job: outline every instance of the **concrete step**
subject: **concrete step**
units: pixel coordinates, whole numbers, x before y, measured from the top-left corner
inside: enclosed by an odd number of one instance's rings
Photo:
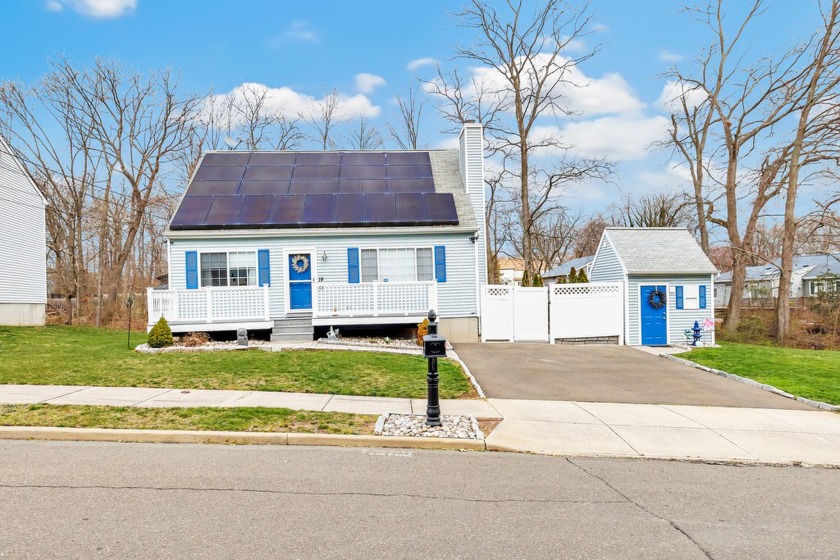
[[[284,318],[275,320],[271,338],[271,342],[311,342],[314,337],[314,328],[312,324],[312,316],[308,314],[301,316],[288,316]]]
[[[285,333],[283,334],[272,334],[270,338],[271,342],[287,343],[294,342],[313,342],[313,333]]]

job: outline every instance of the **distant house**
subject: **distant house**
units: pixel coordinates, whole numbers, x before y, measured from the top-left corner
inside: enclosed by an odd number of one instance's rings
[[[13,325],[20,326],[43,325],[45,321],[46,291],[46,235],[45,216],[46,200],[23,165],[4,138],[0,135],[0,264],[0,320],[0,325]]]
[[[590,255],[570,260],[560,265],[549,270],[543,274],[543,279],[546,284],[551,284],[556,283],[562,278],[567,279],[573,267],[577,272],[584,270],[586,274],[587,278],[589,278],[594,259],[594,255]]]
[[[624,282],[624,341],[630,345],[663,345],[686,342],[685,331],[692,328],[696,321],[702,327],[714,320],[714,309],[711,294],[716,269],[687,229],[673,228],[624,228],[608,227],[604,231],[591,268],[590,282]],[[702,343],[714,344],[714,330],[703,331]]]
[[[790,297],[794,299],[814,297],[822,291],[833,289],[840,290],[840,253],[835,254],[818,254],[798,255],[794,257],[790,285]],[[746,267],[745,285],[742,298],[750,302],[764,302],[778,297],[779,289],[780,259],[775,259],[772,264]],[[715,281],[715,306],[722,307],[727,306],[731,295],[732,271],[719,274]]]
[[[521,285],[524,272],[524,263],[522,259],[507,257],[499,257],[496,259],[499,276],[499,283],[508,285],[512,284],[517,285]]]
[[[271,329],[275,340],[312,340],[314,326],[417,325],[433,308],[439,313],[441,334],[453,341],[478,341],[480,286],[486,283],[483,133],[481,124],[465,123],[460,133],[458,150],[362,151],[211,152],[204,155],[165,234],[169,241],[168,289],[149,289],[149,327],[164,315],[175,332]]]

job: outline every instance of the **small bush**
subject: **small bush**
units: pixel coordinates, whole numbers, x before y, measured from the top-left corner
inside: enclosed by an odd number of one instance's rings
[[[170,346],[174,343],[172,332],[167,322],[163,316],[160,319],[151,330],[148,335],[148,346],[152,348],[160,348]]]
[[[589,281],[586,273],[585,270],[581,269],[582,270],[578,271],[577,280],[578,283],[588,283]]]
[[[425,318],[422,322],[417,325],[416,337],[417,345],[423,347],[423,337],[428,334],[428,330],[429,320]]]
[[[191,332],[182,338],[181,342],[183,346],[188,347],[195,347],[202,346],[206,344],[211,340],[208,334],[203,332]]]
[[[532,287],[543,287],[544,285],[543,280],[540,274],[538,273],[534,273],[532,277]]]

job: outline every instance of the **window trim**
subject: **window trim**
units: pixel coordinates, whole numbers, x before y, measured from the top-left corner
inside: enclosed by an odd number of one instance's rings
[[[204,249],[202,250],[194,249],[197,253],[197,264],[198,286],[198,290],[229,289],[242,289],[257,288],[261,287],[259,283],[259,260],[258,249],[249,247],[244,248]],[[230,253],[253,253],[255,262],[256,282],[254,285],[238,286],[230,285]],[[219,253],[224,253],[225,257],[227,274],[226,272],[227,285],[222,286],[207,286],[203,285],[202,274],[202,256],[206,254],[216,254]]]
[[[366,247],[358,247],[359,253],[359,284],[386,283],[415,282],[426,282],[433,283],[437,280],[435,270],[434,249],[434,245],[416,245],[414,246],[404,246],[394,247],[388,246]],[[415,280],[401,281],[395,282],[382,280],[381,273],[380,251],[395,250],[412,250],[414,253],[413,257],[415,277]],[[417,280],[418,269],[417,264],[417,250],[429,250],[430,255],[431,279],[427,280]],[[376,281],[364,280],[363,253],[366,251],[376,251],[377,275]]]

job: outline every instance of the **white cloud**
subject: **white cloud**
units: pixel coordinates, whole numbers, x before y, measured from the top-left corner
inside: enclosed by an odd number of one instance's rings
[[[674,80],[669,80],[663,87],[662,91],[655,103],[658,107],[670,113],[678,112],[682,111],[680,98],[684,97],[689,108],[693,108],[699,105],[708,97],[704,91],[688,85],[683,82],[679,82]]]
[[[45,8],[50,11],[61,11],[64,7],[68,7],[80,14],[97,19],[111,19],[120,17],[131,13],[136,9],[138,0],[47,0],[45,3]]]
[[[361,73],[356,75],[355,81],[357,90],[364,94],[368,94],[374,91],[375,88],[385,85],[386,80],[380,76],[368,73]]]
[[[438,62],[436,58],[430,57],[424,57],[410,61],[406,67],[408,71],[415,71],[424,66],[432,65],[436,65]]]
[[[225,98],[243,99],[247,91],[252,98],[254,94],[261,95],[264,91],[266,95],[265,109],[272,112],[276,112],[292,120],[301,116],[315,118],[319,113],[319,103],[323,102],[324,98],[319,98],[299,92],[285,86],[275,88],[269,87],[263,84],[246,82],[236,87],[226,94],[215,95],[207,101],[207,107],[222,107]],[[362,117],[374,118],[381,113],[381,108],[375,105],[364,94],[349,95],[338,93],[339,103],[335,113],[342,118],[351,119]],[[241,124],[234,121],[234,125]]]
[[[308,21],[304,20],[296,20],[290,24],[283,34],[283,38],[290,41],[305,42],[316,42],[320,39],[318,33],[313,29]]]
[[[665,49],[661,49],[658,54],[658,59],[663,62],[671,63],[675,63],[681,61],[684,57],[683,55],[676,53],[671,52]]]
[[[650,117],[618,115],[589,120],[573,122],[561,128],[543,126],[534,129],[534,139],[553,137],[561,137],[564,144],[572,146],[571,151],[578,155],[589,157],[604,157],[613,161],[626,161],[644,159],[649,155],[650,145],[666,136],[668,119],[663,116]],[[550,155],[557,150],[550,148],[542,150],[545,154]]]

